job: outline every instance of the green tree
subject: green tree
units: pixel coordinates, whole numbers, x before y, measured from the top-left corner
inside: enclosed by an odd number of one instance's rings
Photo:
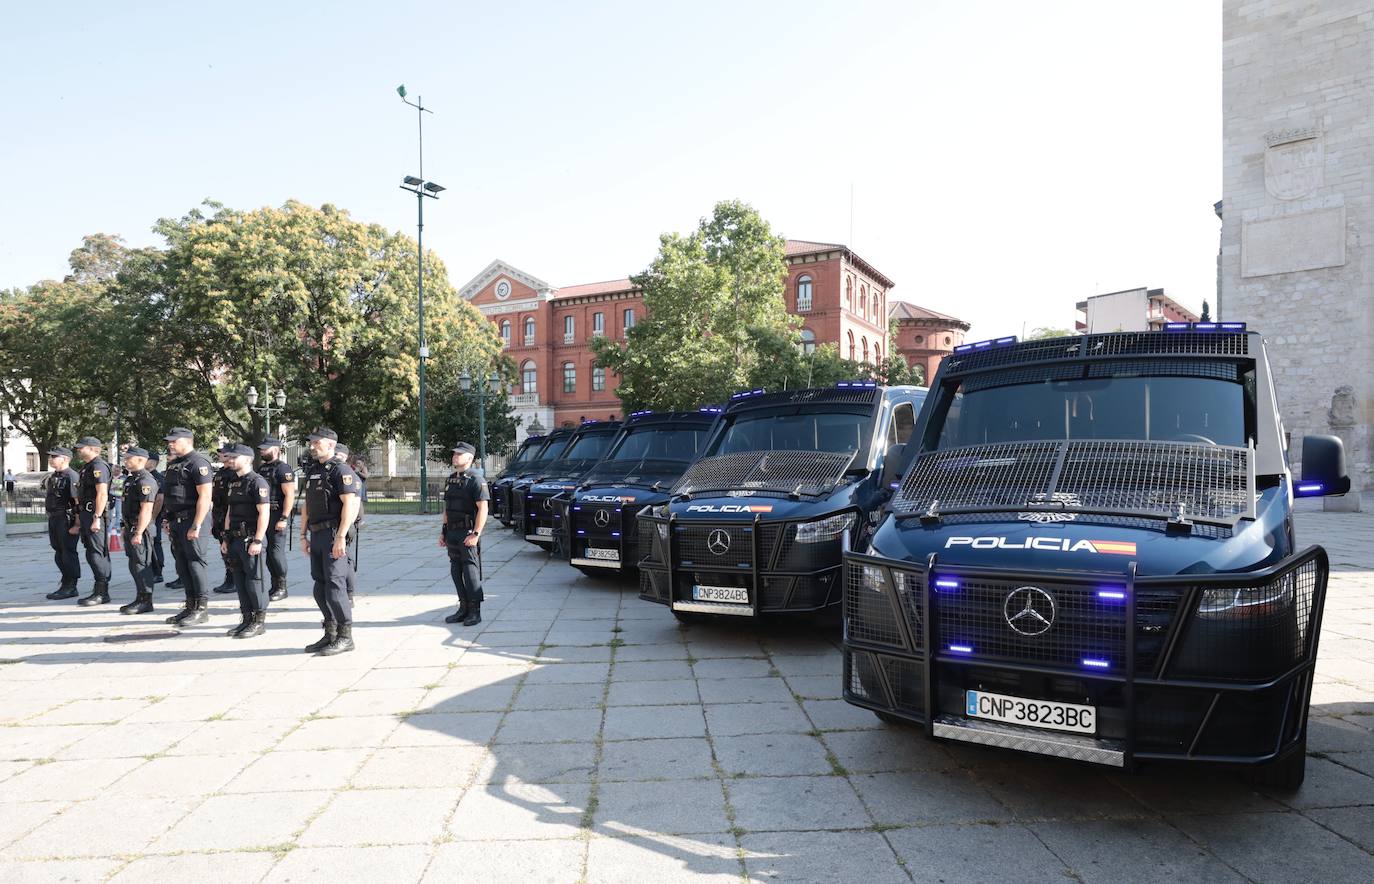
[[[1071,337],[1075,333],[1066,328],[1044,327],[1038,327],[1031,330],[1026,339],[1031,340],[1049,339],[1063,337]]]
[[[473,389],[466,392],[462,390],[458,379],[445,377],[430,389],[427,423],[436,458],[442,460],[445,453],[458,441],[467,441],[478,447],[479,428],[477,387],[481,382],[481,375],[473,378]],[[488,456],[508,454],[512,450],[519,421],[515,416],[507,394],[513,372],[507,359],[500,374],[503,384],[502,391],[494,395],[488,392],[485,398],[485,426]]]
[[[759,341],[773,333],[797,341],[794,323],[785,310],[783,294],[786,271],[784,242],[751,207],[736,200],[718,203],[711,217],[702,220],[692,235],[662,234],[659,253],[648,268],[631,279],[643,290],[647,316],[628,332],[624,344],[602,338],[591,343],[599,365],[620,375],[619,397],[626,411],[640,408],[689,409],[703,402],[719,402],[749,383],[761,360]]]
[[[1211,322],[1210,306],[1208,301],[1205,298],[1202,303],[1202,313],[1201,311],[1200,321],[1205,322]]]

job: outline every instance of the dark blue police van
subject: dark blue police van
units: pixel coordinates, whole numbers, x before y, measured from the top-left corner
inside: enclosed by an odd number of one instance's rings
[[[1012,338],[960,347],[944,361],[920,417],[909,468],[866,552],[845,555],[844,697],[890,721],[916,722],[931,737],[1037,753],[1129,769],[1141,762],[1210,762],[1244,766],[1262,783],[1294,789],[1303,780],[1308,706],[1328,572],[1324,550],[1299,547],[1293,524],[1294,497],[1345,493],[1350,487],[1340,440],[1323,435],[1304,439],[1301,480],[1293,479],[1263,340],[1242,323],[1173,323],[1163,331],[1102,334],[1018,343]]]
[[[562,455],[573,436],[573,428],[559,428],[544,435],[543,441],[517,470],[508,470],[490,489],[492,496],[500,499],[499,508],[503,515],[503,525],[516,528],[517,533],[522,533],[516,523],[522,512],[521,497],[514,492],[516,486],[530,481]]]
[[[544,444],[546,438],[542,435],[534,435],[526,437],[504,469],[489,481],[491,500],[491,515],[506,525],[510,525],[509,512],[509,489],[515,478],[519,476],[527,464],[533,461]]]
[[[530,480],[519,482],[513,487],[512,494],[518,503],[521,516],[515,528],[526,540],[547,550],[553,548],[556,531],[555,511],[553,499],[574,489],[582,477],[601,460],[621,433],[621,421],[605,421],[587,420],[575,429],[561,455],[532,474]]]
[[[871,381],[854,381],[827,388],[768,393],[758,390],[736,394],[728,403],[702,455],[674,485],[670,501],[639,513],[640,597],[669,606],[680,620],[706,615],[757,616],[764,614],[815,612],[838,607],[842,601],[841,550],[869,535],[891,493],[891,479],[900,474],[902,454],[926,390],[915,387],[881,387]]]
[[[592,576],[606,576],[633,571],[638,563],[638,536],[635,519],[640,510],[667,502],[670,490],[704,446],[722,409],[715,406],[688,412],[634,411],[625,421],[624,430],[604,458],[583,477],[573,491],[553,498],[558,552],[575,567]]]

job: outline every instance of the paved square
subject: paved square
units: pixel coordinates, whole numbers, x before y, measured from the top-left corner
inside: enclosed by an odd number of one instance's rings
[[[115,643],[106,638],[159,629],[181,595],[160,591],[157,614],[122,618],[114,609],[133,594],[121,558],[115,569],[115,605],[87,609],[41,598],[57,584],[44,537],[12,537],[0,550],[0,881],[454,881],[588,882],[735,881],[1374,881],[1374,515],[1301,514],[1302,540],[1326,544],[1334,563],[1313,705],[1308,782],[1297,794],[1261,794],[1230,773],[1152,768],[1132,775],[926,740],[911,729],[891,727],[841,701],[838,635],[811,622],[679,626],[665,609],[639,600],[632,583],[589,579],[503,531],[487,535],[484,624],[467,630],[441,622],[455,603],[443,552],[433,545],[432,519],[375,516],[368,525],[356,613],[357,652],[327,659],[300,653],[320,632],[303,556],[293,555],[290,598],[273,606],[265,637],[244,642],[222,636],[237,617],[231,598],[215,596],[211,623],[169,638]]]

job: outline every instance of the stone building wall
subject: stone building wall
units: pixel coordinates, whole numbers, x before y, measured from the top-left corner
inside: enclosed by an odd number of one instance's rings
[[[1374,157],[1374,5],[1370,0],[1225,0],[1223,8],[1223,190],[1218,319],[1247,321],[1266,336],[1293,461],[1299,461],[1302,435],[1335,432],[1345,438],[1355,488],[1374,488],[1371,446],[1374,438]]]

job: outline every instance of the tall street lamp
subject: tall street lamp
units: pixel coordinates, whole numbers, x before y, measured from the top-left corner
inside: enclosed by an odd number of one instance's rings
[[[423,114],[433,112],[423,106],[421,97],[417,96],[417,102],[408,102],[405,85],[397,87],[397,92],[405,104],[416,108],[419,139],[419,176],[404,176],[401,189],[414,193],[417,199],[418,306],[419,382],[419,414],[420,514],[428,514],[427,456],[426,367],[428,349],[424,329],[424,305],[423,202],[424,198],[438,198],[438,194],[447,188],[423,178]]]
[[[485,415],[485,403],[488,387],[493,395],[499,395],[501,387],[501,377],[493,371],[485,384],[480,384],[476,387],[478,406],[479,430],[479,461],[483,475],[485,474],[486,440]],[[460,388],[465,394],[473,389],[473,376],[465,368],[459,378]]]
[[[275,395],[260,407],[258,406],[259,394],[255,386],[250,385],[245,397],[249,409],[252,413],[262,415],[264,420],[264,436],[273,435],[271,431],[271,417],[274,412],[279,414],[284,411],[287,397],[285,391],[279,388]],[[264,391],[270,391],[270,384],[264,378]]]

